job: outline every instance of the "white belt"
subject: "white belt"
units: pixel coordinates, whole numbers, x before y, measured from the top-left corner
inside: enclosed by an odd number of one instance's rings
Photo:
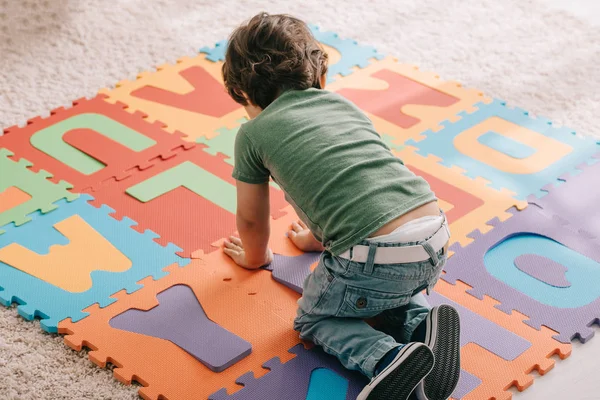
[[[389,264],[419,262],[428,260],[432,257],[427,252],[422,245],[412,245],[410,246],[388,247],[377,247],[374,260],[374,264]],[[433,236],[426,241],[431,245],[436,253],[444,247],[448,242],[450,238],[450,234],[447,222],[445,218],[442,226]],[[361,263],[366,263],[369,252],[369,246],[363,245],[356,245],[351,249],[346,251],[338,256],[342,258]]]

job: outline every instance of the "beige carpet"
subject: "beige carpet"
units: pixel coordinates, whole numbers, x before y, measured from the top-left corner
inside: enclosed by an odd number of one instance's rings
[[[184,0],[69,0],[0,0],[0,128],[14,125],[83,96],[93,96],[99,88],[112,86],[119,80],[134,77],[139,72],[184,55],[191,55],[200,47],[224,38],[237,23],[261,10],[289,12],[341,34],[375,46],[383,53],[397,56],[403,62],[418,64],[424,69],[437,71],[443,78],[457,80],[538,114],[548,116],[585,134],[600,135],[600,30],[590,23],[549,7],[541,0],[418,0],[376,1],[308,0],[297,2],[256,1],[252,2]],[[123,387],[112,379],[110,372],[94,367],[84,356],[68,349],[57,336],[42,333],[38,323],[27,322],[18,317],[15,309],[0,308],[0,399],[124,399],[136,397],[136,389]],[[519,399],[592,399],[598,392],[590,392],[574,397],[568,386],[552,387],[553,378],[551,374],[539,384],[552,389],[543,395],[518,395]],[[579,378],[587,371],[570,361],[569,371],[576,371]],[[594,370],[589,370],[589,381],[595,376]],[[588,351],[574,349],[584,356]]]

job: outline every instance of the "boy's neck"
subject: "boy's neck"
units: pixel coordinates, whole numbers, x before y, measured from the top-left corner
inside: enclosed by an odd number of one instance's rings
[[[257,117],[263,110],[261,107],[249,103],[244,107],[250,119],[253,119]]]

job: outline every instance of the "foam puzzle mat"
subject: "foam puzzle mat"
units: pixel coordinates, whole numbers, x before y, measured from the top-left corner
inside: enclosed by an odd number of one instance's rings
[[[220,72],[227,43],[223,40],[212,47],[203,47],[197,56],[181,59],[99,92],[95,99],[74,101],[72,108],[53,110],[48,118],[33,118],[24,126],[6,128],[0,139],[0,302],[7,307],[16,302],[19,314],[29,320],[40,317],[43,330],[65,334],[65,341],[72,349],[90,348],[89,359],[101,367],[114,363],[114,377],[125,384],[140,383],[139,395],[146,399],[234,399],[353,400],[367,381],[359,373],[345,370],[335,358],[300,340],[291,327],[303,281],[318,262],[319,254],[302,254],[284,235],[296,217],[277,184],[270,187],[273,264],[255,272],[238,268],[219,248],[224,239],[235,232],[235,182],[232,178],[234,139],[247,114],[225,94]],[[452,399],[510,399],[512,385],[523,391],[534,382],[533,370],[543,375],[552,369],[556,359],[570,356],[572,339],[590,340],[600,319],[600,196],[592,189],[600,185],[600,149],[597,142],[506,103],[378,53],[375,49],[312,26],[313,33],[330,55],[329,88],[362,107],[394,154],[430,183],[449,219],[452,236],[451,255],[442,278],[428,298],[432,305],[447,303],[458,308],[462,322],[460,380]]]

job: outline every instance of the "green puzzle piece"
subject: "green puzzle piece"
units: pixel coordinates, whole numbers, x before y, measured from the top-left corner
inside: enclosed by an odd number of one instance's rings
[[[394,143],[395,139],[394,137],[384,133],[385,134],[381,134],[381,138],[386,145],[392,150],[399,151],[401,151],[406,146],[396,144],[395,141]]]
[[[197,138],[195,142],[205,144],[209,147],[203,150],[212,155],[217,155],[217,153],[221,153],[226,156],[225,162],[226,162],[234,167],[234,157],[235,139],[240,126],[232,129],[222,128],[218,129],[219,135],[211,139],[207,139],[204,137]],[[270,182],[271,186],[279,190],[281,188],[274,182]],[[240,125],[248,121],[248,119],[244,118],[238,121]]]
[[[127,189],[125,192],[143,202],[148,202],[159,196],[182,186],[192,191],[222,208],[234,214],[236,213],[236,194],[235,187],[203,169],[190,161],[186,161],[179,165],[163,172]]]
[[[8,158],[14,154],[6,148],[0,148],[0,194],[11,187],[15,187],[28,194],[31,198],[27,201],[1,213],[0,214],[0,227],[8,224],[12,222],[17,226],[21,225],[31,220],[27,215],[39,210],[44,214],[57,208],[53,203],[63,198],[70,202],[74,200],[80,195],[67,191],[74,186],[62,180],[57,185],[47,179],[54,176],[43,169],[36,173],[27,168],[34,164],[23,158],[16,162]],[[5,232],[0,228],[0,234]]]
[[[208,147],[204,150],[212,155],[216,155],[217,153],[221,153],[227,157],[224,161],[233,166],[234,164],[234,155],[235,139],[240,126],[232,129],[221,128],[216,131],[220,134],[212,139],[206,139],[205,137],[201,137],[196,140],[197,143],[206,144]],[[244,118],[238,121],[240,125],[248,121],[248,120]]]
[[[103,115],[89,113],[74,116],[39,131],[32,136],[30,140],[34,147],[69,166],[85,175],[90,175],[104,168],[104,164],[90,156],[66,143],[62,138],[65,133],[73,129],[91,129],[137,152],[141,151],[156,144],[154,140],[126,126]]]

